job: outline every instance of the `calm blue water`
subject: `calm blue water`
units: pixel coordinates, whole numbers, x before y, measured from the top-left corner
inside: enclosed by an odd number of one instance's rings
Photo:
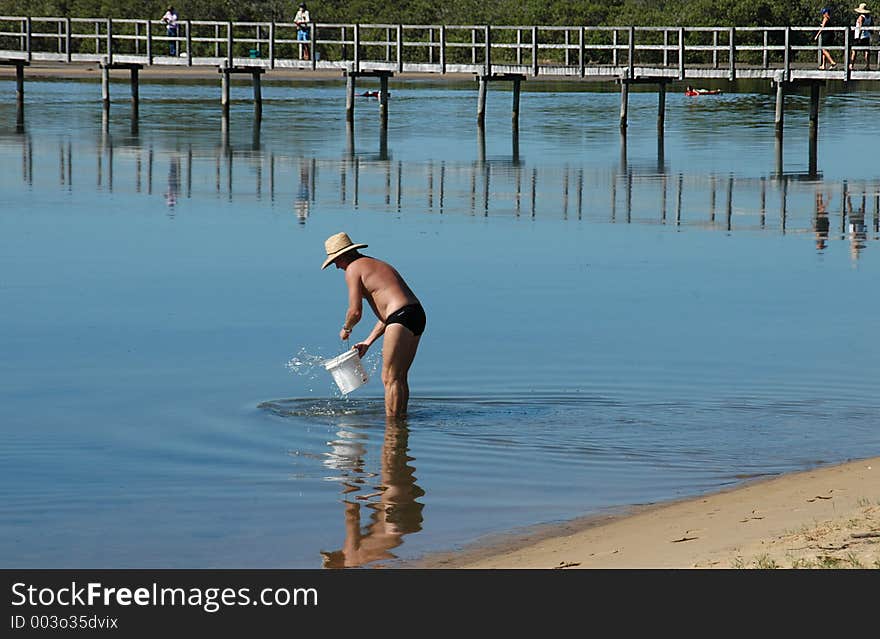
[[[491,87],[485,136],[476,132],[474,84],[392,83],[389,126],[382,134],[375,100],[360,97],[353,130],[344,121],[344,87],[338,82],[264,81],[264,118],[255,132],[247,84],[235,85],[228,133],[222,131],[217,83],[142,83],[139,125],[133,131],[125,84],[113,84],[113,105],[105,129],[95,82],[27,81],[25,126],[16,128],[13,82],[0,80],[0,565],[7,567],[257,567],[384,566],[463,546],[492,534],[632,504],[694,495],[757,476],[880,454],[878,243],[878,93],[823,93],[815,172],[810,169],[807,96],[789,96],[784,147],[773,145],[774,96],[761,90],[694,99],[669,94],[665,138],[657,143],[655,93],[631,93],[628,140],[617,131],[618,94],[528,82],[523,95],[518,139],[510,132],[510,93]],[[411,374],[411,414],[406,427],[384,427],[378,345],[366,356],[371,383],[343,399],[319,361],[337,354],[347,295],[339,271],[321,271],[324,238],[342,229],[399,268],[428,309],[428,328]],[[353,337],[364,337],[374,321],[367,316]]]

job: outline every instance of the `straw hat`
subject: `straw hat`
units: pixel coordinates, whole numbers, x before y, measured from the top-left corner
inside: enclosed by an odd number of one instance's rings
[[[344,232],[340,232],[328,238],[325,242],[325,247],[327,258],[324,262],[321,268],[324,269],[336,259],[347,251],[369,246],[366,244],[354,244],[348,235]]]
[[[862,14],[869,14],[872,12],[868,9],[867,8],[866,3],[861,3],[858,7],[853,10],[856,12]]]

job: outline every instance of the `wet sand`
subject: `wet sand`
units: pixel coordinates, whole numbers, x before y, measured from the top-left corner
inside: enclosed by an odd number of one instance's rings
[[[693,499],[639,507],[621,514],[589,518],[557,527],[546,527],[531,534],[470,548],[461,552],[429,557],[417,563],[417,567],[442,568],[807,568],[880,568],[880,456],[776,477]]]

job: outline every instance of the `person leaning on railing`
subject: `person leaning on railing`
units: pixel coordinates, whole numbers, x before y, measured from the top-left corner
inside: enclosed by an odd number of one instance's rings
[[[299,7],[294,19],[297,29],[297,40],[301,42],[310,42],[310,25],[311,21],[309,12],[305,3],[300,3]],[[300,57],[304,60],[310,60],[310,51],[309,44],[302,44],[301,49],[302,53]]]

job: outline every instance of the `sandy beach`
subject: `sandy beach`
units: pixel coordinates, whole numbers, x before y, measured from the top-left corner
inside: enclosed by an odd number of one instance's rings
[[[418,567],[435,568],[519,568],[528,569],[645,568],[880,568],[880,457],[877,457],[785,475],[689,500],[640,507],[624,514],[588,519],[514,539],[426,559]]]

